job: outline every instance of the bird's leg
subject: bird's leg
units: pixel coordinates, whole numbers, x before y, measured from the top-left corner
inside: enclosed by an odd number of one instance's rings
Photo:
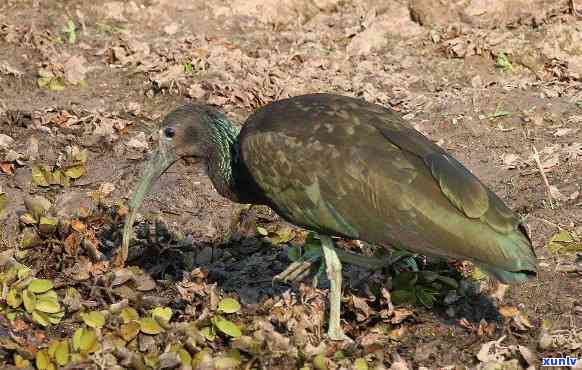
[[[282,272],[277,275],[273,278],[273,282],[297,282],[301,281],[309,275],[315,262],[319,260],[321,256],[321,253],[313,254],[311,253],[307,253],[292,263]]]
[[[328,236],[320,235],[326,267],[327,275],[330,282],[330,311],[329,318],[328,337],[332,340],[350,340],[343,331],[340,320],[341,316],[341,303],[342,281],[342,268],[340,260],[334,248],[332,239]]]
[[[396,251],[388,258],[381,258],[365,256],[340,249],[335,249],[336,253],[342,263],[354,265],[371,270],[380,270],[388,266],[403,265],[413,271],[419,271],[418,267],[412,255],[407,252],[401,251]],[[306,278],[313,269],[313,265],[321,259],[323,252],[321,248],[307,252],[296,261],[290,264],[285,270],[274,277],[272,281],[293,282],[298,282]],[[321,264],[319,270],[314,280],[314,286],[317,286],[318,278],[323,272]]]

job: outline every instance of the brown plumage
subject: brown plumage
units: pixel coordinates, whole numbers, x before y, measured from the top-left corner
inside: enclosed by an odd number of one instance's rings
[[[333,339],[345,339],[340,323],[341,265],[329,236],[363,240],[377,245],[397,247],[422,254],[472,260],[505,283],[522,281],[536,274],[536,257],[530,241],[519,218],[492,192],[452,156],[411,127],[396,113],[380,106],[349,97],[326,94],[311,94],[278,101],[264,106],[251,115],[240,132],[217,110],[203,105],[186,105],[169,114],[165,119],[160,134],[159,148],[150,161],[143,178],[130,202],[130,212],[126,221],[122,248],[118,258],[119,264],[126,261],[130,233],[137,209],[153,182],[176,160],[183,157],[198,157],[206,163],[208,174],[219,193],[236,202],[268,205],[289,222],[320,233],[329,278],[331,283],[329,336]]]

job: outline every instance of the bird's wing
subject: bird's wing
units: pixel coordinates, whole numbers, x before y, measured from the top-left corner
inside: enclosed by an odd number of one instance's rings
[[[516,215],[493,193],[460,163],[441,148],[430,141],[416,130],[401,123],[399,118],[387,121],[383,115],[384,123],[379,120],[373,123],[386,139],[403,150],[419,157],[426,165],[437,182],[442,192],[453,205],[468,217],[480,219],[497,231],[503,233],[507,233],[516,229],[520,222]]]
[[[406,248],[421,253],[469,259],[503,270],[493,272],[504,281],[511,281],[511,277],[502,276],[503,271],[535,271],[535,255],[527,235],[520,226],[520,220],[504,203],[461,164],[443,150],[411,127],[394,112],[353,99],[319,96],[310,96],[271,104],[251,117],[243,129],[239,138],[242,157],[250,173],[278,213],[293,223],[324,233]]]

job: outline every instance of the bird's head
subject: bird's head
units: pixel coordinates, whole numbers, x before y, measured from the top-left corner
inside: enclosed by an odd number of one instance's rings
[[[126,248],[129,242],[129,231],[133,223],[137,210],[157,179],[179,159],[188,159],[208,161],[222,144],[228,146],[233,143],[238,133],[223,114],[212,108],[204,105],[189,104],[178,108],[170,113],[165,117],[159,130],[158,147],[146,165],[142,178],[129,202],[130,212],[126,220],[123,239],[123,247]]]
[[[213,139],[216,130],[217,122],[225,119],[221,113],[207,106],[189,104],[176,109],[166,116],[159,131],[159,145],[158,150],[165,156],[174,161],[181,158],[206,159],[214,146]]]

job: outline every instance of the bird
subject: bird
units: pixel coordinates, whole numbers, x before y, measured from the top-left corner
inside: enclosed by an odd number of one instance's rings
[[[335,249],[332,237],[359,240],[382,248],[396,248],[429,256],[471,261],[504,284],[518,283],[535,277],[537,273],[536,255],[522,218],[507,207],[499,197],[449,153],[412,127],[398,112],[357,98],[327,93],[314,93],[275,101],[261,107],[251,114],[239,130],[218,108],[200,103],[189,103],[177,108],[165,117],[159,131],[159,142],[129,203],[122,244],[115,261],[122,265],[127,258],[131,230],[136,211],[152,185],[173,163],[182,158],[193,158],[202,162],[216,191],[233,202],[268,206],[288,222],[316,233],[321,241],[321,251],[330,283],[328,337],[333,340],[348,339],[341,326],[342,262],[366,264],[366,259],[353,258]]]

